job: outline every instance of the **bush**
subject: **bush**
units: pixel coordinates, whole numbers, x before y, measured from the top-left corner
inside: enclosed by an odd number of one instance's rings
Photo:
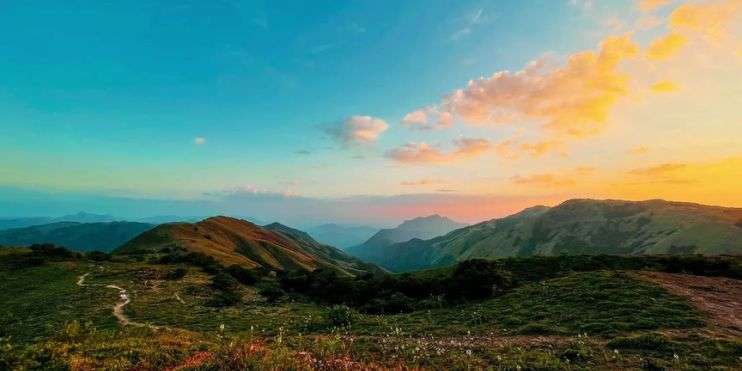
[[[234,291],[238,287],[239,283],[232,276],[227,273],[223,272],[218,272],[220,273],[215,274],[212,278],[211,286],[219,290],[226,291]]]
[[[662,335],[656,334],[647,334],[633,337],[617,337],[607,343],[608,348],[616,349],[645,350],[663,352],[671,351],[673,347],[673,343]]]
[[[446,292],[446,298],[450,301],[458,301],[464,299],[484,299],[500,293],[504,292],[512,287],[512,283],[509,272],[504,271],[498,267],[496,262],[479,259],[474,259],[462,262],[457,265],[450,279],[447,283]]]
[[[212,297],[206,304],[207,306],[216,307],[222,307],[233,306],[241,301],[241,296],[239,293],[232,291],[216,291]]]
[[[347,306],[343,305],[335,305],[330,308],[326,313],[325,317],[327,322],[330,326],[341,327],[346,327],[352,325],[355,321],[357,317],[357,313],[352,309]]]
[[[110,261],[111,257],[110,255],[104,252],[98,251],[91,251],[87,253],[86,252],[86,257],[94,261]]]
[[[248,269],[238,265],[233,265],[227,268],[227,272],[240,283],[246,285],[253,285],[259,280],[259,276],[256,270]]]
[[[33,255],[46,259],[51,260],[73,260],[79,258],[81,255],[78,253],[73,252],[63,247],[59,247],[55,245],[51,244],[34,244],[29,247]]]
[[[272,282],[263,285],[259,291],[260,295],[264,296],[269,303],[273,303],[285,295],[285,292],[280,288],[278,284]]]
[[[177,268],[171,271],[166,274],[166,279],[171,280],[178,280],[184,278],[187,273],[187,269],[184,267],[177,267]]]

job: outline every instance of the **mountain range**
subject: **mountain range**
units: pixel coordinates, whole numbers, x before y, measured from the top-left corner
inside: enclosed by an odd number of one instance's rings
[[[313,270],[319,268],[331,268],[349,275],[353,275],[378,268],[372,267],[331,246],[321,244],[306,233],[277,223],[270,224],[262,227],[244,220],[222,216],[216,216],[194,223],[173,223],[160,225],[134,238],[116,250],[115,253],[124,254],[155,253],[173,249],[209,255],[225,266],[234,264],[250,268],[262,267],[273,270]]]
[[[13,228],[0,231],[0,245],[17,246],[25,246],[42,243],[51,243],[78,251],[90,251],[95,250],[109,252],[143,232],[153,228],[153,224],[130,222],[94,222],[90,223],[70,222],[57,222],[53,223],[19,228]]]
[[[362,244],[351,247],[345,250],[350,254],[363,260],[373,262],[385,259],[382,255],[385,248],[396,243],[408,241],[415,238],[420,239],[428,239],[445,234],[453,230],[466,226],[467,225],[436,214],[424,217],[420,217],[405,221],[397,227],[389,229],[383,229],[379,231]]]
[[[538,255],[583,254],[641,255],[648,254],[702,254],[707,255],[730,254],[742,254],[742,208],[729,208],[660,200],[638,201],[573,199],[554,207],[536,206],[504,218],[491,220],[453,231],[445,235],[427,240],[415,239],[405,242],[374,247],[374,252],[367,251],[362,255],[369,261],[392,271],[408,271],[448,265],[471,258],[493,258]]]
[[[363,243],[377,232],[378,228],[367,226],[351,226],[332,223],[324,224],[306,230],[313,238],[322,243],[337,247],[343,249]]]

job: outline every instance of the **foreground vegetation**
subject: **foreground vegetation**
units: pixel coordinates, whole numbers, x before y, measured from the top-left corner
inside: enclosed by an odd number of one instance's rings
[[[739,258],[649,258],[569,257],[509,259],[494,262],[472,261],[449,268],[396,276],[381,275],[352,278],[327,272],[274,274],[220,267],[198,257],[132,260],[127,257],[98,254],[80,255],[49,247],[37,247],[33,250],[3,250],[0,258],[0,369],[168,369],[332,369],[410,367],[434,368],[567,369],[636,367],[685,369],[742,368],[742,342],[738,336],[714,332],[708,318],[682,298],[672,295],[654,284],[635,278],[634,270],[678,271],[704,275],[739,277]],[[142,326],[121,326],[112,314],[112,306],[120,301],[119,292],[106,285],[125,287],[131,300],[124,308],[125,315]]]

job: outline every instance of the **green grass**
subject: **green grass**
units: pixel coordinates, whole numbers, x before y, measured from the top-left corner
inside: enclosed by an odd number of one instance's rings
[[[42,266],[12,270],[0,268],[0,368],[42,368],[159,369],[187,363],[207,353],[208,357],[194,369],[252,368],[257,369],[305,369],[330,364],[363,367],[392,367],[401,366],[444,369],[488,368],[513,369],[546,369],[637,368],[650,365],[683,369],[720,367],[739,368],[742,346],[738,340],[714,340],[693,333],[704,326],[704,317],[681,298],[672,295],[657,286],[615,271],[569,273],[560,277],[526,283],[504,295],[484,301],[396,315],[371,315],[352,312],[344,327],[327,315],[330,309],[291,296],[276,304],[267,304],[252,287],[241,287],[242,302],[232,307],[215,308],[204,305],[212,295],[209,275],[191,266],[184,277],[175,281],[163,279],[175,266],[130,262],[82,262],[48,262]],[[100,285],[113,284],[126,288],[132,300],[124,312],[133,320],[169,328],[157,330],[119,326],[111,314],[111,306],[118,300],[117,292]],[[79,275],[90,272],[85,287],[75,285]],[[666,337],[658,332],[668,328],[681,335]]]

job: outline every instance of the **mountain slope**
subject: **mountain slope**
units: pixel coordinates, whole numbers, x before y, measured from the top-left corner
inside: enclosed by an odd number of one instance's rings
[[[366,270],[366,265],[332,247],[320,244],[305,233],[276,223],[262,227],[246,221],[222,216],[205,219],[197,223],[175,223],[160,225],[136,237],[115,251],[122,254],[156,252],[166,248],[176,248],[191,252],[197,252],[211,256],[224,265],[236,264],[247,267],[263,267],[274,270],[313,270],[319,268],[332,268],[352,275]]]
[[[404,222],[395,228],[389,229],[382,229],[361,245],[351,247],[346,250],[349,254],[368,261],[374,261],[383,258],[384,254],[385,248],[393,244],[401,242],[409,241],[413,239],[428,239],[448,233],[456,229],[466,226],[466,224],[459,223],[438,214],[425,217],[420,217],[410,220]]]
[[[318,241],[343,249],[360,244],[372,237],[379,229],[366,226],[348,226],[330,223],[311,228],[307,232]]]
[[[70,222],[59,222],[46,224],[0,231],[0,244],[20,246],[25,246],[37,243],[51,243],[79,251],[87,251],[96,250],[109,252],[125,242],[147,230],[151,229],[154,225],[142,223],[124,222],[86,223]]]
[[[94,214],[81,211],[75,214],[60,216],[62,217],[37,217],[15,218],[6,218],[0,219],[0,230],[15,228],[21,228],[25,227],[64,222],[89,223],[97,223],[118,221],[113,216],[109,215]]]
[[[718,207],[687,203],[653,200],[637,202],[613,200],[593,200],[577,199],[567,201],[553,208],[541,206],[528,209],[514,215],[481,223],[454,231],[444,236],[425,241],[415,240],[388,246],[376,256],[367,260],[394,271],[405,271],[445,265],[471,258],[491,258],[517,256],[575,254],[603,254],[626,255],[659,254],[742,254],[742,209]]]

